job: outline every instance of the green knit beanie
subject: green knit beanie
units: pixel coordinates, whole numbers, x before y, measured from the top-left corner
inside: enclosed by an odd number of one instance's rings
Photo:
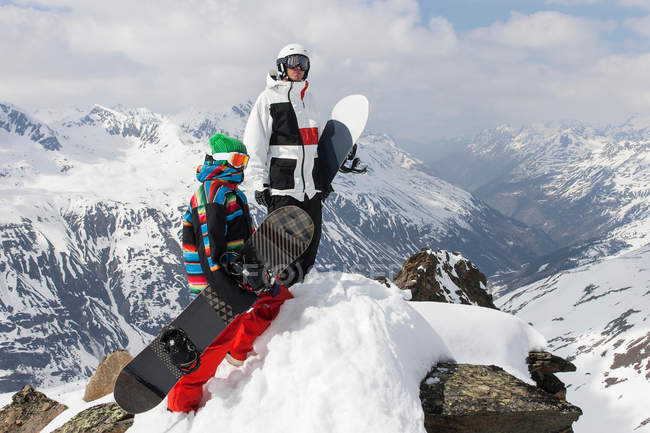
[[[212,154],[221,153],[228,153],[233,152],[246,153],[247,155],[247,150],[244,144],[240,141],[236,139],[228,137],[222,134],[216,134],[210,138],[210,148]]]

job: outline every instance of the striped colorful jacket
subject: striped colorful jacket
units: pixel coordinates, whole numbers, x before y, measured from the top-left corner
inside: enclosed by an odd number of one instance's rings
[[[220,298],[227,302],[231,295],[241,296],[241,290],[235,281],[224,271],[221,259],[223,252],[239,250],[254,231],[247,200],[243,192],[238,189],[238,185],[243,179],[243,173],[233,168],[218,164],[208,154],[204,163],[197,168],[197,178],[202,184],[192,196],[183,218],[183,230],[182,241],[191,299],[195,297],[209,285],[218,290]]]

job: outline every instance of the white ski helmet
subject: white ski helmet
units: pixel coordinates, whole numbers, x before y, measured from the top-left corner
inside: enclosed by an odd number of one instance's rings
[[[295,67],[299,65],[304,72],[303,81],[307,78],[310,66],[309,56],[309,52],[303,45],[295,43],[291,43],[282,48],[278,54],[276,62],[277,68],[280,74],[280,78],[286,78],[287,76],[286,70],[288,65],[290,67]]]

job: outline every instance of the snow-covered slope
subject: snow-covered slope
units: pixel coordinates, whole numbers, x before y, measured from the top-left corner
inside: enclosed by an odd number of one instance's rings
[[[509,314],[474,306],[433,303],[409,303],[402,298],[403,292],[358,275],[334,272],[312,274],[304,284],[294,286],[294,298],[284,304],[278,317],[254,345],[255,353],[238,369],[224,362],[206,386],[202,407],[194,414],[171,414],[165,410],[165,403],[137,417],[129,432],[204,432],[213,430],[239,432],[325,432],[338,433],[361,432],[424,433],[424,416],[419,396],[419,386],[427,371],[439,360],[498,365],[527,383],[531,383],[525,360],[528,350],[544,348],[545,340],[531,326]],[[78,392],[60,396],[44,390],[50,397],[64,401],[72,408],[47,426],[43,433],[51,432],[84,407]]]
[[[583,409],[584,415],[575,426],[575,432],[614,431],[650,431],[650,407],[646,399],[650,392],[650,244],[623,255],[565,271],[516,290],[496,300],[497,306],[531,323],[547,338],[550,351],[572,361],[577,367],[577,372],[564,374],[562,380],[569,384],[567,399]]]
[[[171,118],[143,109],[93,107],[83,114],[76,112],[49,126],[61,147],[47,151],[37,137],[17,133],[17,122],[0,130],[0,240],[2,247],[0,254],[0,340],[0,390],[20,389],[27,380],[35,385],[54,384],[89,374],[97,359],[116,349],[138,350],[188,302],[180,245],[180,220],[188,198],[196,187],[195,168],[203,159],[208,137],[222,126],[236,136],[242,132],[249,104],[193,121],[191,111]],[[487,273],[505,267],[515,267],[536,252],[548,251],[552,245],[547,239],[503,218],[467,193],[418,170],[418,164],[384,135],[370,135],[361,140],[360,156],[369,163],[369,175],[337,177],[335,191],[325,203],[323,240],[319,254],[319,267],[354,271],[368,276],[394,275],[405,258],[424,247],[443,248],[462,252]],[[25,113],[31,124],[47,126]],[[263,212],[254,206],[258,221]],[[50,112],[49,118],[64,118]]]

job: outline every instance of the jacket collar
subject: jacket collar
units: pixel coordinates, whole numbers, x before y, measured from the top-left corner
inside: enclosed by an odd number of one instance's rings
[[[277,74],[271,75],[273,74],[269,73],[266,78],[266,89],[273,89],[277,91],[281,91],[282,90],[287,91],[291,88],[299,89],[302,98],[304,98],[304,94],[308,87],[308,81],[296,82],[277,80]]]

